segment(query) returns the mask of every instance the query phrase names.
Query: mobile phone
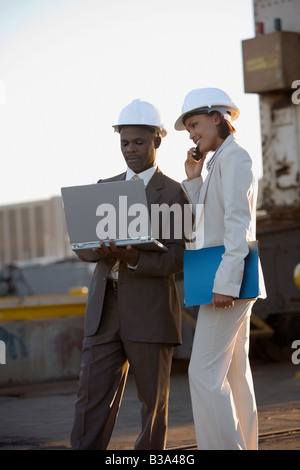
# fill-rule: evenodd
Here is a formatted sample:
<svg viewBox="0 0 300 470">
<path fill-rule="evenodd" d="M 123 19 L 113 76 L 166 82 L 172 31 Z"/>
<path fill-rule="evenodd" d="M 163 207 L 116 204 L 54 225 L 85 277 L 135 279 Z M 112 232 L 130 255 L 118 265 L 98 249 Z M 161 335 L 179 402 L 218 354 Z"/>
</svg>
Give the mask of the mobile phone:
<svg viewBox="0 0 300 470">
<path fill-rule="evenodd" d="M 194 156 L 193 157 L 194 159 L 198 161 L 203 157 L 203 153 L 201 153 L 198 147 L 198 145 L 195 150 L 196 152 Z"/>
</svg>

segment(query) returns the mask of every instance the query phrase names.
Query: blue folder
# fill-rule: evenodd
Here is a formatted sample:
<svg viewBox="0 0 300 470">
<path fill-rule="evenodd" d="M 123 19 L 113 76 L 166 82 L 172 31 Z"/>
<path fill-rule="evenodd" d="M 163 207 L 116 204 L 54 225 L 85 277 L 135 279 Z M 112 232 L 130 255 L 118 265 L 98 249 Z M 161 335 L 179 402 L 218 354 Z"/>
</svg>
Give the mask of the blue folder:
<svg viewBox="0 0 300 470">
<path fill-rule="evenodd" d="M 193 306 L 210 304 L 213 297 L 212 291 L 216 272 L 222 260 L 222 256 L 225 251 L 224 245 L 209 247 L 196 250 L 187 250 L 184 254 L 184 276 L 185 306 Z M 245 259 L 244 274 L 239 296 L 240 299 L 251 298 L 256 298 L 259 294 L 258 265 L 258 241 L 248 242 L 249 248 L 249 253 Z"/>
</svg>

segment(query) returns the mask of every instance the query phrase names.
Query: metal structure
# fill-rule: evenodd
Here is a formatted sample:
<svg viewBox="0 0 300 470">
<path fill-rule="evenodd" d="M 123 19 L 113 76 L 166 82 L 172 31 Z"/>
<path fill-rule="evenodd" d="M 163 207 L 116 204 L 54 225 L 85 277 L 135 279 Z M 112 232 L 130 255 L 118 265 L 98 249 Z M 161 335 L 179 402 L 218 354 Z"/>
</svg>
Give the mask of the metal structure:
<svg viewBox="0 0 300 470">
<path fill-rule="evenodd" d="M 278 358 L 286 348 L 289 354 L 293 339 L 300 338 L 300 292 L 294 280 L 294 269 L 300 261 L 300 0 L 253 0 L 254 18 L 256 29 L 256 37 L 243 41 L 244 82 L 246 93 L 259 93 L 263 164 L 263 175 L 260 200 L 262 213 L 257 219 L 257 235 L 261 248 L 261 259 L 266 282 L 268 296 L 266 300 L 255 302 L 254 313 L 274 328 L 273 345 L 269 354 Z"/>
</svg>

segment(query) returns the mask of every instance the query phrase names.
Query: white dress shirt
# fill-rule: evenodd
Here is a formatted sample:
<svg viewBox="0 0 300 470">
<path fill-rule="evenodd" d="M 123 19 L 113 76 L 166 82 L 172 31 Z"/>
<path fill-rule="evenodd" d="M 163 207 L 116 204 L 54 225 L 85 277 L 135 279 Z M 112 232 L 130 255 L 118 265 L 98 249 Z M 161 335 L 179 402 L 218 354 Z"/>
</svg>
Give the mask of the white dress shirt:
<svg viewBox="0 0 300 470">
<path fill-rule="evenodd" d="M 157 169 L 157 165 L 154 166 L 138 174 L 138 177 L 143 180 L 145 186 L 145 188 L 156 171 Z M 113 279 L 117 280 L 118 278 L 119 260 L 117 260 L 114 265 L 110 272 L 108 278 Z M 126 181 L 128 181 L 132 179 L 136 174 L 128 167 L 127 166 L 126 177 Z M 128 267 L 132 269 L 136 269 L 136 266 L 132 266 L 128 265 Z"/>
</svg>

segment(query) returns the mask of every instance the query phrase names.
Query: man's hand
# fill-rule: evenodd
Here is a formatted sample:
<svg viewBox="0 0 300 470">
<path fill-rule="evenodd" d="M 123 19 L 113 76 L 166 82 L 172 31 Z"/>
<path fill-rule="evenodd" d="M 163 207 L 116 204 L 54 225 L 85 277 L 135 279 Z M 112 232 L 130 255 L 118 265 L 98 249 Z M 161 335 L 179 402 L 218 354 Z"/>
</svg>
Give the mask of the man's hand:
<svg viewBox="0 0 300 470">
<path fill-rule="evenodd" d="M 214 295 L 211 303 L 214 309 L 217 308 L 229 308 L 234 306 L 234 298 L 231 296 L 224 295 L 215 293 Z"/>
<path fill-rule="evenodd" d="M 92 249 L 99 254 L 101 258 L 105 259 L 110 258 L 115 258 L 125 262 L 126 263 L 131 266 L 136 266 L 138 263 L 140 254 L 138 250 L 130 245 L 128 245 L 125 247 L 117 247 L 113 241 L 109 239 L 109 247 L 102 241 L 100 241 L 100 248 L 96 248 Z"/>
</svg>

